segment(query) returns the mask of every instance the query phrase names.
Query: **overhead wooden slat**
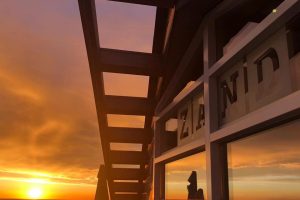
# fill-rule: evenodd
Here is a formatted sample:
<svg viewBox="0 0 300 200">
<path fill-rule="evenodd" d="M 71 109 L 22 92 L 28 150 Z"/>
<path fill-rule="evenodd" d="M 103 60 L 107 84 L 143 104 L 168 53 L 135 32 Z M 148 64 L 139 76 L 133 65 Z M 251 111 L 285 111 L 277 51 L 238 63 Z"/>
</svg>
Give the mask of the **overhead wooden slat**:
<svg viewBox="0 0 300 200">
<path fill-rule="evenodd" d="M 93 53 L 96 53 L 98 48 L 99 48 L 99 42 L 98 29 L 96 15 L 95 5 L 95 1 L 93 0 L 78 0 L 78 2 L 80 10 L 81 18 L 86 46 L 91 68 L 93 68 L 94 64 L 90 62 L 95 60 L 91 57 Z"/>
<path fill-rule="evenodd" d="M 161 75 L 162 71 L 161 60 L 162 60 L 160 55 L 156 54 L 137 52 L 119 50 L 113 49 L 109 49 L 101 48 L 99 51 L 99 57 L 100 63 L 99 70 L 105 72 L 121 73 L 130 74 L 140 75 L 153 76 L 157 76 Z"/>
<path fill-rule="evenodd" d="M 152 6 L 160 7 L 165 8 L 170 8 L 174 6 L 174 0 L 111 0 L 109 1 L 114 1 L 127 3 L 138 4 Z"/>
<path fill-rule="evenodd" d="M 108 137 L 110 142 L 123 143 L 133 143 L 148 144 L 151 142 L 152 138 L 151 130 L 149 129 L 150 130 L 139 128 L 120 128 L 111 127 L 107 128 Z"/>
<path fill-rule="evenodd" d="M 101 103 L 106 113 L 113 114 L 135 115 L 146 115 L 152 112 L 153 109 L 152 102 L 145 98 L 135 97 L 129 97 L 117 96 L 105 95 Z"/>
<path fill-rule="evenodd" d="M 134 66 L 116 65 L 113 64 L 101 63 L 101 67 L 97 69 L 102 72 L 118 73 L 127 74 L 137 75 L 148 76 L 160 76 L 162 73 L 162 69 L 161 69 L 158 67 L 156 67 L 161 65 L 152 66 L 154 67 Z"/>
<path fill-rule="evenodd" d="M 109 157 L 110 155 L 110 160 L 112 163 L 113 164 L 143 164 L 147 162 L 149 157 L 148 155 L 143 152 L 129 151 L 110 151 Z"/>
<path fill-rule="evenodd" d="M 146 170 L 138 169 L 132 169 L 116 168 L 112 168 L 109 173 L 110 178 L 113 180 L 134 180 L 145 179 L 147 174 Z"/>
<path fill-rule="evenodd" d="M 144 190 L 145 186 L 145 184 L 141 183 L 132 183 L 128 182 L 126 183 L 120 182 L 116 182 L 112 184 L 112 190 L 115 192 L 140 192 Z"/>
<path fill-rule="evenodd" d="M 105 168 L 104 170 L 104 165 L 101 165 L 100 168 L 98 175 L 98 185 L 95 196 L 95 200 L 109 200 L 109 196 L 108 191 L 109 193 L 107 186 L 106 177 Z"/>
</svg>

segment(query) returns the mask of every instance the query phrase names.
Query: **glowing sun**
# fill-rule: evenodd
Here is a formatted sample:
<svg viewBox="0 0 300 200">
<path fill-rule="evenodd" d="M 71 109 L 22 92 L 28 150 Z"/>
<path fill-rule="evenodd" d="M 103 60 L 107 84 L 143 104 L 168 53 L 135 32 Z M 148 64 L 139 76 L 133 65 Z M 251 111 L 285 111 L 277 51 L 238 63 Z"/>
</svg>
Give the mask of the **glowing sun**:
<svg viewBox="0 0 300 200">
<path fill-rule="evenodd" d="M 33 188 L 29 190 L 28 193 L 29 197 L 35 199 L 40 198 L 42 195 L 42 190 L 39 188 Z"/>
</svg>

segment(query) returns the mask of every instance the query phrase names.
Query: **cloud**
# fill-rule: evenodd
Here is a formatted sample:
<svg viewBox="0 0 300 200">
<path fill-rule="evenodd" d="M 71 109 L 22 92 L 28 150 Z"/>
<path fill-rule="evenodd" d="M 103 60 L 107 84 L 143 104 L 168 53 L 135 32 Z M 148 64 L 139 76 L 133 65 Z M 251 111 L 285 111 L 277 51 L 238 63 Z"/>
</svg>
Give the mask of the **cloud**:
<svg viewBox="0 0 300 200">
<path fill-rule="evenodd" d="M 2 0 L 0 4 L 0 22 L 2 27 L 0 33 L 0 138 L 0 177 L 13 180 L 19 180 L 44 177 L 38 174 L 51 174 L 50 180 L 54 182 L 81 184 L 96 184 L 99 165 L 103 161 L 93 94 L 79 12 L 76 1 L 49 1 L 29 0 L 25 2 L 10 0 Z M 19 173 L 29 171 L 30 173 Z"/>
<path fill-rule="evenodd" d="M 78 172 L 71 177 L 61 174 L 39 173 L 27 171 L 22 171 L 4 170 L 0 170 L 0 174 L 1 180 L 10 180 L 20 182 L 38 183 L 57 184 L 74 184 L 82 185 L 86 184 L 89 185 L 94 185 L 98 182 L 97 181 L 96 177 L 94 177 L 89 174 L 94 173 L 96 172 L 94 171 L 88 170 L 84 171 L 82 170 Z M 88 175 L 86 177 L 82 178 L 82 174 Z"/>
</svg>

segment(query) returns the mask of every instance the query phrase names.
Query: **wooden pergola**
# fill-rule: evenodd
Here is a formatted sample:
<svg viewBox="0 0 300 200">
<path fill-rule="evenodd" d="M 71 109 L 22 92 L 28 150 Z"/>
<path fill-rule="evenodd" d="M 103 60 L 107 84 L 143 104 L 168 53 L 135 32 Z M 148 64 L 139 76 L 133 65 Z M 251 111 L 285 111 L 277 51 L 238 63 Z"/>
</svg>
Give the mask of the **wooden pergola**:
<svg viewBox="0 0 300 200">
<path fill-rule="evenodd" d="M 184 54 L 205 13 L 219 2 L 219 0 L 204 1 L 176 0 L 117 0 L 128 3 L 155 6 L 157 7 L 152 53 L 144 53 L 102 48 L 99 44 L 99 38 L 95 4 L 95 0 L 79 0 L 79 5 L 87 50 L 96 104 L 105 165 L 105 170 L 101 170 L 105 174 L 108 185 L 110 195 L 113 200 L 136 200 L 148 198 L 151 181 L 146 181 L 151 174 L 151 167 L 150 163 L 152 156 L 150 145 L 153 140 L 153 134 L 152 123 L 154 111 L 163 91 L 168 85 L 174 73 L 181 58 Z M 125 74 L 144 75 L 149 76 L 150 78 L 147 98 L 133 97 L 126 97 L 105 95 L 104 89 L 102 72 L 109 72 Z M 144 128 L 114 128 L 108 126 L 107 118 L 107 114 L 140 115 L 145 116 L 145 124 Z M 109 144 L 112 142 L 123 143 L 134 143 L 143 144 L 142 152 L 126 151 L 111 151 Z M 112 164 L 132 164 L 141 165 L 140 169 L 136 169 L 112 168 Z M 185 82 L 183 81 L 175 86 L 174 94 L 184 86 Z M 187 69 L 182 75 L 184 80 L 190 79 L 190 75 Z M 114 180 L 138 180 L 138 183 L 127 182 L 114 182 Z M 167 101 L 162 104 L 169 103 Z"/>
</svg>

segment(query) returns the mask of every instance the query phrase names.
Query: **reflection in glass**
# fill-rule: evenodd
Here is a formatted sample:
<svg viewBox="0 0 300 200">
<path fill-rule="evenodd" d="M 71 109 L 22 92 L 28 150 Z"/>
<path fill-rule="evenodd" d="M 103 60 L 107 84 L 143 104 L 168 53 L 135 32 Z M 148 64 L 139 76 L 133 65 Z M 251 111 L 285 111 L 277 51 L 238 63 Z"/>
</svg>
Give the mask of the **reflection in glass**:
<svg viewBox="0 0 300 200">
<path fill-rule="evenodd" d="M 187 200 L 189 195 L 188 187 L 190 191 L 190 196 L 193 196 L 194 190 L 196 196 L 202 196 L 202 192 L 206 200 L 206 170 L 205 153 L 203 152 L 166 164 L 165 166 L 166 168 L 166 189 L 165 187 L 166 200 Z M 197 188 L 195 185 L 195 180 L 197 183 Z"/>
<path fill-rule="evenodd" d="M 229 187 L 230 200 L 281 200 L 300 200 L 300 194 L 300 139 L 300 119 L 291 123 L 265 131 L 260 134 L 228 144 Z"/>
</svg>

